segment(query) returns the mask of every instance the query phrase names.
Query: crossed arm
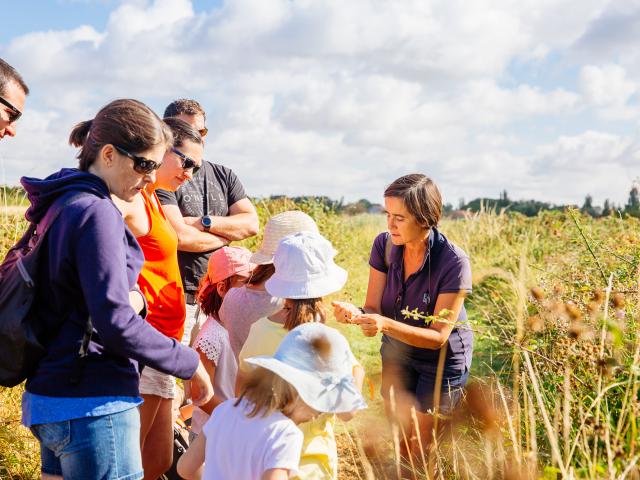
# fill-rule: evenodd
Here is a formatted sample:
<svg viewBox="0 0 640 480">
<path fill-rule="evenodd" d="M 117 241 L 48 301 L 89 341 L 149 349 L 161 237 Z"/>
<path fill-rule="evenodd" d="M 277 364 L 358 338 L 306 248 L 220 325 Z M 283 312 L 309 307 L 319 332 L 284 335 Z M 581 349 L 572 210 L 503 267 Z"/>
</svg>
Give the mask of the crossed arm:
<svg viewBox="0 0 640 480">
<path fill-rule="evenodd" d="M 183 217 L 177 205 L 163 205 L 164 212 L 178 235 L 178 250 L 192 252 L 207 252 L 229 244 L 233 240 L 238 240 L 252 236 L 258 232 L 259 224 L 258 218 L 254 205 L 245 197 L 229 207 L 229 216 L 225 217 L 212 216 L 213 226 L 210 232 L 205 232 L 200 222 L 200 217 Z"/>
</svg>

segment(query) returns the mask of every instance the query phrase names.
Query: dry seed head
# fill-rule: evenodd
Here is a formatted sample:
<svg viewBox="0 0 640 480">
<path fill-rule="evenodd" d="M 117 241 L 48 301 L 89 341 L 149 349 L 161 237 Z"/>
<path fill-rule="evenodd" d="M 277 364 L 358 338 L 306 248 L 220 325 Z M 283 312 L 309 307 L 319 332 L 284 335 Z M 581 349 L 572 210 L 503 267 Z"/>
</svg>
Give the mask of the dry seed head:
<svg viewBox="0 0 640 480">
<path fill-rule="evenodd" d="M 540 332 L 545 329 L 544 328 L 544 321 L 540 316 L 536 315 L 535 315 L 528 318 L 528 325 L 530 329 L 534 332 Z"/>
<path fill-rule="evenodd" d="M 466 404 L 470 414 L 481 422 L 485 430 L 494 430 L 498 428 L 498 415 L 493 406 L 491 393 L 488 388 L 484 387 L 476 382 L 472 382 L 467 386 L 466 399 Z"/>
<path fill-rule="evenodd" d="M 600 304 L 604 301 L 605 297 L 604 293 L 600 290 L 594 290 L 592 294 L 592 302 L 597 303 L 595 304 Z"/>
<path fill-rule="evenodd" d="M 563 285 L 558 283 L 554 285 L 554 293 L 557 295 L 561 295 L 564 293 L 564 289 L 565 290 Z"/>
<path fill-rule="evenodd" d="M 535 300 L 540 301 L 544 299 L 544 293 L 542 289 L 538 286 L 534 286 L 536 287 L 531 288 L 531 294 Z"/>
<path fill-rule="evenodd" d="M 578 320 L 582 319 L 583 315 L 582 313 L 576 305 L 572 303 L 566 303 L 565 306 L 565 310 L 569 317 L 574 320 Z"/>
<path fill-rule="evenodd" d="M 625 299 L 623 294 L 621 293 L 615 293 L 613 297 L 613 303 L 614 307 L 618 308 L 623 308 L 625 304 Z"/>
<path fill-rule="evenodd" d="M 600 309 L 601 303 L 599 303 L 595 301 L 591 301 L 588 305 L 587 307 L 590 315 L 596 315 Z"/>
<path fill-rule="evenodd" d="M 568 331 L 569 336 L 577 340 L 585 340 L 591 337 L 592 333 L 590 327 L 581 321 L 579 320 L 573 320 L 570 325 Z"/>
</svg>

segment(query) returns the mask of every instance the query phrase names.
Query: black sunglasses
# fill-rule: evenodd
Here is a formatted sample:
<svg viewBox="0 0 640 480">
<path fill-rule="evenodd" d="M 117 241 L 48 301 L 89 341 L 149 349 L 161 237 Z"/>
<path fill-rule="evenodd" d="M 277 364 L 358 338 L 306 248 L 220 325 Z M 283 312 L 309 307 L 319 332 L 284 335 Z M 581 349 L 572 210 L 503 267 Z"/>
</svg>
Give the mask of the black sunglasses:
<svg viewBox="0 0 640 480">
<path fill-rule="evenodd" d="M 185 170 L 189 169 L 193 169 L 194 175 L 201 167 L 197 165 L 196 161 L 189 157 L 184 154 L 175 148 L 172 148 L 171 151 L 177 155 L 182 159 L 182 168 Z"/>
<path fill-rule="evenodd" d="M 139 156 L 134 155 L 119 146 L 113 145 L 116 150 L 121 154 L 133 160 L 134 163 L 133 168 L 137 173 L 144 174 L 148 174 L 160 168 L 161 164 L 147 158 Z"/>
<path fill-rule="evenodd" d="M 8 101 L 2 97 L 0 95 L 0 103 L 4 105 L 10 109 L 9 119 L 9 123 L 12 123 L 17 121 L 22 116 L 22 112 L 14 106 Z"/>
</svg>

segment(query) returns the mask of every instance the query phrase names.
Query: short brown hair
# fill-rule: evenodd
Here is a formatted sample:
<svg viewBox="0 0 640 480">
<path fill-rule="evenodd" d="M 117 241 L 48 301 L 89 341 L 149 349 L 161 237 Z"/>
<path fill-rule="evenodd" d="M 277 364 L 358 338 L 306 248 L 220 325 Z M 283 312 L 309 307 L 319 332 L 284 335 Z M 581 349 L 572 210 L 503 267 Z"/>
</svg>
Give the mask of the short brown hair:
<svg viewBox="0 0 640 480">
<path fill-rule="evenodd" d="M 120 99 L 111 102 L 102 108 L 97 114 L 94 119 L 81 122 L 74 127 L 69 138 L 69 142 L 72 146 L 81 147 L 78 157 L 80 170 L 87 171 L 95 160 L 100 149 L 107 144 L 116 145 L 134 154 L 142 152 L 163 143 L 168 146 L 172 145 L 173 139 L 172 133 L 168 126 L 147 106 L 141 102 L 131 99 Z"/>
<path fill-rule="evenodd" d="M 196 129 L 186 122 L 177 118 L 169 117 L 171 118 L 165 118 L 164 121 L 172 131 L 174 140 L 173 145 L 177 148 L 182 147 L 185 141 L 190 141 L 197 144 L 203 144 L 202 136 Z"/>
<path fill-rule="evenodd" d="M 284 328 L 289 331 L 300 325 L 307 323 L 317 322 L 325 323 L 326 319 L 326 312 L 323 303 L 322 298 L 314 298 L 310 299 L 288 299 L 288 302 L 292 303 L 289 313 L 284 323 Z"/>
<path fill-rule="evenodd" d="M 17 71 L 17 70 L 5 61 L 0 58 L 0 95 L 4 95 L 6 92 L 5 90 L 7 85 L 11 82 L 16 82 L 27 96 L 29 93 L 29 89 L 22 77 Z"/>
<path fill-rule="evenodd" d="M 417 222 L 426 228 L 436 227 L 442 215 L 442 200 L 440 192 L 435 183 L 428 176 L 421 174 L 409 174 L 396 179 L 392 184 L 388 186 L 384 193 L 384 197 L 394 197 L 402 199 L 406 207 L 412 215 L 416 218 Z"/>
<path fill-rule="evenodd" d="M 253 404 L 252 409 L 246 416 L 250 418 L 258 416 L 266 417 L 275 411 L 279 411 L 286 416 L 290 416 L 299 398 L 298 393 L 292 385 L 273 372 L 262 367 L 255 366 L 250 372 L 244 388 L 241 394 L 234 404 L 236 408 L 244 397 Z"/>
<path fill-rule="evenodd" d="M 188 115 L 193 115 L 202 114 L 206 121 L 206 115 L 204 110 L 200 104 L 196 100 L 183 98 L 175 100 L 169 104 L 166 108 L 164 112 L 164 118 L 175 117 L 183 114 Z"/>
</svg>

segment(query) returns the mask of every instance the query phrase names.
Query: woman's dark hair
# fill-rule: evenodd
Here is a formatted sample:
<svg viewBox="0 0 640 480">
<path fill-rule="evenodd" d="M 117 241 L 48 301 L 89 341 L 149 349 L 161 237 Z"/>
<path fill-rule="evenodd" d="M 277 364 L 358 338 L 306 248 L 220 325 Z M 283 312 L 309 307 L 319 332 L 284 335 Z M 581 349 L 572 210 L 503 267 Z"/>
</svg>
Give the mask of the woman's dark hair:
<svg viewBox="0 0 640 480">
<path fill-rule="evenodd" d="M 253 270 L 251 275 L 247 282 L 247 285 L 254 286 L 263 284 L 267 280 L 275 273 L 275 267 L 273 263 L 268 263 L 270 264 L 259 265 Z"/>
<path fill-rule="evenodd" d="M 84 121 L 77 124 L 73 129 L 69 138 L 69 142 L 72 146 L 81 147 L 78 157 L 80 170 L 87 171 L 95 160 L 100 149 L 107 144 L 117 145 L 133 154 L 143 152 L 155 146 L 163 143 L 170 146 L 174 140 L 170 129 L 151 109 L 141 102 L 130 99 L 119 99 L 108 104 L 99 111 L 93 120 Z"/>
<path fill-rule="evenodd" d="M 436 227 L 442 215 L 442 200 L 440 192 L 435 183 L 428 177 L 422 174 L 409 174 L 396 179 L 392 184 L 388 186 L 384 193 L 384 197 L 394 197 L 402 199 L 406 207 L 412 215 L 416 218 L 417 222 L 426 228 Z"/>
<path fill-rule="evenodd" d="M 171 117 L 164 119 L 165 124 L 171 129 L 173 136 L 173 147 L 179 148 L 183 146 L 185 141 L 190 141 L 196 144 L 204 144 L 200 133 L 196 129 L 186 122 L 177 118 Z"/>
</svg>

